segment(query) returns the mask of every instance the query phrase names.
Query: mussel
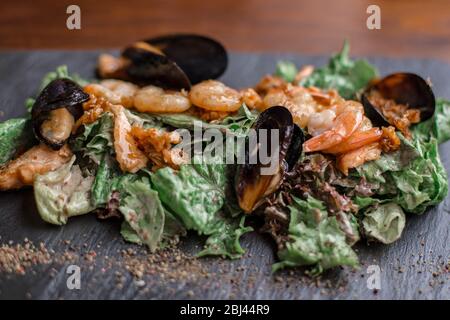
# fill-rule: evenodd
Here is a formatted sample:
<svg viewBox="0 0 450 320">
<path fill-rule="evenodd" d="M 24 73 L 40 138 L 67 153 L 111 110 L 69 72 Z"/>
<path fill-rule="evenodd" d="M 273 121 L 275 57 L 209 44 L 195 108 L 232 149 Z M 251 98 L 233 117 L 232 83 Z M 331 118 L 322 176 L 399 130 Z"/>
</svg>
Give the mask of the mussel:
<svg viewBox="0 0 450 320">
<path fill-rule="evenodd" d="M 426 120 L 433 116 L 435 109 L 435 96 L 429 84 L 421 77 L 412 73 L 395 73 L 385 77 L 369 86 L 363 94 L 361 98 L 366 116 L 371 120 L 374 126 L 386 126 L 393 125 L 403 132 L 407 132 L 410 124 Z"/>
<path fill-rule="evenodd" d="M 161 50 L 169 59 L 176 62 L 189 78 L 192 84 L 198 83 L 204 80 L 215 79 L 221 76 L 226 70 L 228 63 L 228 57 L 225 48 L 217 41 L 209 37 L 192 34 L 176 34 L 172 35 L 162 36 L 146 40 L 145 41 Z"/>
<path fill-rule="evenodd" d="M 99 60 L 98 73 L 101 78 L 116 78 L 132 82 L 141 86 L 154 85 L 167 89 L 190 89 L 191 85 L 205 80 L 218 78 L 226 69 L 228 61 L 227 54 L 223 46 L 215 40 L 203 36 L 188 34 L 176 34 L 153 38 L 137 42 L 127 47 L 123 50 L 120 58 L 115 58 L 109 55 L 102 55 Z"/>
<path fill-rule="evenodd" d="M 177 90 L 184 89 L 190 89 L 191 83 L 188 77 L 182 69 L 173 61 L 167 57 L 157 48 L 144 42 L 138 42 L 126 48 L 122 53 L 122 58 L 126 58 L 128 62 L 125 66 L 125 79 L 142 86 L 149 85 L 149 84 L 168 89 L 173 89 Z"/>
<path fill-rule="evenodd" d="M 235 189 L 239 205 L 246 213 L 250 213 L 260 205 L 265 197 L 275 191 L 281 182 L 285 173 L 290 171 L 298 161 L 302 151 L 302 145 L 304 141 L 304 135 L 302 130 L 298 126 L 294 124 L 292 116 L 287 108 L 280 106 L 274 106 L 261 113 L 253 128 L 256 133 L 258 143 L 252 146 L 246 145 L 245 152 L 245 163 L 238 166 L 235 184 Z M 262 169 L 269 167 L 269 164 L 262 164 L 259 157 L 259 150 L 262 146 L 267 147 L 269 157 L 279 156 L 276 165 L 276 169 L 273 174 L 267 175 L 262 174 Z M 279 134 L 277 142 L 279 146 L 271 145 L 270 129 L 277 129 Z M 260 132 L 263 128 L 268 130 L 267 139 L 261 138 Z M 258 154 L 256 163 L 250 163 L 250 154 Z"/>
<path fill-rule="evenodd" d="M 83 110 L 82 103 L 89 99 L 89 95 L 84 92 L 80 86 L 71 80 L 67 79 L 56 79 L 49 83 L 42 91 L 37 98 L 32 108 L 32 122 L 35 135 L 39 140 L 55 150 L 59 150 L 66 142 L 69 138 L 75 121 L 83 114 Z"/>
</svg>

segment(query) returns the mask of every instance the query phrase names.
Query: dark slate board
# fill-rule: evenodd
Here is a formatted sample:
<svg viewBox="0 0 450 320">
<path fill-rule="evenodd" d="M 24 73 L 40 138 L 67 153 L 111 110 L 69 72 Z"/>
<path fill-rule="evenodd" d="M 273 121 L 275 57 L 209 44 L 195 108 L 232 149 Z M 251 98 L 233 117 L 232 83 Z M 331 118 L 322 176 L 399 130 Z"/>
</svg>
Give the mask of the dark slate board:
<svg viewBox="0 0 450 320">
<path fill-rule="evenodd" d="M 61 240 L 70 240 L 73 245 L 87 244 L 85 251 L 95 248 L 97 252 L 97 263 L 90 269 L 81 262 L 82 278 L 82 290 L 68 290 L 66 286 L 66 265 L 45 265 L 37 266 L 25 275 L 0 274 L 0 298 L 69 299 L 177 299 L 191 298 L 222 299 L 450 299 L 448 272 L 433 278 L 432 271 L 442 271 L 449 258 L 450 244 L 449 222 L 449 198 L 422 216 L 410 216 L 402 238 L 391 246 L 358 244 L 357 248 L 362 264 L 362 268 L 356 271 L 336 269 L 324 274 L 319 285 L 311 285 L 311 281 L 296 273 L 292 276 L 282 273 L 277 277 L 271 276 L 270 267 L 275 260 L 274 249 L 269 238 L 255 233 L 244 236 L 242 243 L 248 252 L 243 259 L 232 262 L 206 258 L 203 263 L 212 271 L 220 269 L 226 270 L 224 275 L 219 275 L 193 283 L 181 281 L 168 285 L 162 282 L 146 280 L 151 286 L 145 290 L 138 288 L 129 273 L 122 289 L 115 287 L 115 270 L 101 271 L 101 261 L 105 255 L 116 256 L 118 249 L 134 247 L 123 242 L 119 233 L 119 223 L 112 221 L 99 221 L 92 215 L 73 218 L 65 227 L 54 227 L 40 220 L 35 207 L 31 189 L 0 194 L 0 244 L 12 240 L 19 243 L 26 237 L 36 243 L 44 242 L 49 249 L 62 250 Z M 34 93 L 43 75 L 61 64 L 68 64 L 69 70 L 91 78 L 99 51 L 76 51 L 72 52 L 50 51 L 0 53 L 0 99 L 1 121 L 24 114 L 23 101 Z M 326 57 L 306 57 L 283 54 L 249 54 L 235 53 L 230 55 L 230 65 L 222 80 L 234 87 L 252 86 L 262 76 L 274 70 L 275 62 L 281 58 L 293 60 L 298 64 L 323 65 L 326 61 Z M 381 74 L 399 71 L 411 71 L 432 79 L 436 95 L 450 99 L 450 65 L 441 62 L 428 60 L 399 60 L 380 58 L 368 59 L 380 68 Z M 381 267 L 381 290 L 376 294 L 367 288 L 367 265 L 376 264 Z M 440 147 L 442 163 L 450 170 L 450 144 L 444 144 Z M 239 271 L 239 283 L 230 283 L 229 275 L 238 272 L 240 266 L 258 266 L 259 271 Z M 192 237 L 183 244 L 183 249 L 194 252 L 199 242 L 196 237 Z M 50 268 L 55 268 L 51 277 Z M 329 286 L 322 285 L 328 281 Z"/>
</svg>

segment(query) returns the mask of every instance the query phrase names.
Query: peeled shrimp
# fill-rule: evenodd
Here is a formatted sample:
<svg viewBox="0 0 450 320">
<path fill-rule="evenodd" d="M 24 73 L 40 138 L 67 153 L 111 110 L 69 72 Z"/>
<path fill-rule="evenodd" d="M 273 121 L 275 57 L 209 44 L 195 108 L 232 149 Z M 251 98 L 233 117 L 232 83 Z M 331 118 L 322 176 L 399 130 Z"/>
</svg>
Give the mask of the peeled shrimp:
<svg viewBox="0 0 450 320">
<path fill-rule="evenodd" d="M 5 190 L 16 189 L 33 184 L 35 176 L 39 174 L 43 174 L 56 169 L 70 160 L 72 156 L 72 152 L 67 145 L 56 151 L 43 144 L 41 144 L 30 149 L 16 159 L 12 161 L 5 167 L 0 170 L 0 190 Z"/>
<path fill-rule="evenodd" d="M 317 121 L 317 125 L 321 128 L 326 128 L 326 130 L 310 139 L 304 143 L 303 148 L 305 152 L 311 152 L 324 150 L 336 146 L 347 139 L 359 128 L 363 121 L 363 111 L 362 107 L 359 103 L 352 101 L 345 101 L 333 107 L 336 116 L 333 120 L 329 120 L 333 117 L 326 117 L 323 122 Z M 308 131 L 312 132 L 318 129 L 316 128 L 309 128 L 313 125 L 308 122 Z"/>
<path fill-rule="evenodd" d="M 166 91 L 161 88 L 154 86 L 148 86 L 139 90 L 136 94 L 134 98 L 134 108 L 140 112 L 159 113 L 180 113 L 185 111 L 190 108 L 191 104 L 185 92 Z"/>
<path fill-rule="evenodd" d="M 196 106 L 200 108 L 212 111 L 231 112 L 237 111 L 240 107 L 242 103 L 240 93 L 233 89 L 218 81 L 212 80 L 207 80 L 194 85 L 191 89 L 189 96 L 190 101 Z"/>
<path fill-rule="evenodd" d="M 263 99 L 263 110 L 270 107 L 279 105 L 288 108 L 292 115 L 295 123 L 304 129 L 306 127 L 310 116 L 318 111 L 320 107 L 310 94 L 307 89 L 297 86 L 288 85 L 288 88 L 276 88 L 270 89 Z"/>
<path fill-rule="evenodd" d="M 337 158 L 337 167 L 340 171 L 346 175 L 348 175 L 348 171 L 350 168 L 354 168 L 359 166 L 365 163 L 365 162 L 375 160 L 379 158 L 381 154 L 381 149 L 380 144 L 376 142 L 377 143 L 368 144 L 349 152 L 342 155 Z"/>
<path fill-rule="evenodd" d="M 343 101 L 343 99 L 341 98 L 336 90 L 331 89 L 327 91 L 323 91 L 323 90 L 316 87 L 311 87 L 307 88 L 308 91 L 316 102 L 322 105 L 326 106 L 330 106 L 333 104 L 335 104 Z"/>
<path fill-rule="evenodd" d="M 378 128 L 370 128 L 372 129 L 362 131 L 358 130 L 354 133 L 346 140 L 328 149 L 322 150 L 323 153 L 338 154 L 346 153 L 359 148 L 365 145 L 370 144 L 377 141 L 381 139 L 383 131 Z"/>
<path fill-rule="evenodd" d="M 109 54 L 102 54 L 99 56 L 98 63 L 98 72 L 101 78 L 107 78 L 117 76 L 117 74 L 121 72 L 121 71 L 128 63 L 127 59 L 121 58 L 117 58 Z"/>
<path fill-rule="evenodd" d="M 263 106 L 263 102 L 261 98 L 255 90 L 251 88 L 246 88 L 248 89 L 241 90 L 240 93 L 242 98 L 242 102 L 245 103 L 246 106 L 251 109 L 259 109 Z"/>
<path fill-rule="evenodd" d="M 102 81 L 98 84 L 89 84 L 82 89 L 87 93 L 92 94 L 98 97 L 102 97 L 106 99 L 113 104 L 119 104 L 127 108 L 133 107 L 134 97 L 138 89 L 137 86 L 131 83 L 119 80 L 110 79 Z"/>
<path fill-rule="evenodd" d="M 277 76 L 269 75 L 265 75 L 255 87 L 256 92 L 263 95 L 267 94 L 270 90 L 275 89 L 285 89 L 287 85 L 287 82 L 282 78 Z"/>
<path fill-rule="evenodd" d="M 317 136 L 327 131 L 328 130 L 332 129 L 334 122 L 335 117 L 336 119 L 336 111 L 331 108 L 315 113 L 311 114 L 308 120 L 307 126 L 308 128 L 308 133 L 313 136 Z"/>
<path fill-rule="evenodd" d="M 131 126 L 125 114 L 124 109 L 121 105 L 111 105 L 111 110 L 114 115 L 114 147 L 116 154 L 116 158 L 122 171 L 127 172 L 135 173 L 146 166 L 148 159 L 141 150 L 137 147 L 137 143 L 131 135 Z"/>
</svg>

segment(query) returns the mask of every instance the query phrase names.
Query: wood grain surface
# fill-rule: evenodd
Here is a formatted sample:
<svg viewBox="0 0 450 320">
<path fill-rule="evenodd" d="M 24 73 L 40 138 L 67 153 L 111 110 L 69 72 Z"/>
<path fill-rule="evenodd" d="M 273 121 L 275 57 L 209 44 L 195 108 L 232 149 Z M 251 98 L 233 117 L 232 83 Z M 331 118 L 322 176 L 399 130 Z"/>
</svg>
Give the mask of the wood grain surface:
<svg viewBox="0 0 450 320">
<path fill-rule="evenodd" d="M 41 242 L 49 249 L 55 250 L 54 255 L 60 255 L 66 250 L 71 250 L 82 258 L 74 262 L 41 264 L 27 270 L 25 275 L 0 273 L 0 299 L 22 298 L 35 299 L 265 299 L 450 299 L 450 280 L 445 270 L 449 260 L 450 246 L 450 197 L 421 216 L 408 215 L 407 224 L 401 239 L 391 245 L 368 244 L 361 242 L 356 248 L 362 267 L 356 270 L 336 268 L 326 273 L 319 279 L 313 279 L 303 276 L 301 271 L 271 274 L 271 266 L 276 260 L 273 242 L 269 238 L 254 232 L 243 236 L 242 244 L 247 252 L 242 259 L 232 261 L 215 258 L 200 259 L 199 263 L 207 270 L 194 280 L 176 279 L 170 282 L 157 273 L 145 275 L 142 282 L 136 282 L 121 262 L 121 251 L 129 249 L 137 250 L 140 259 L 147 259 L 148 253 L 134 245 L 125 243 L 120 236 L 120 223 L 116 221 L 101 221 L 96 219 L 94 214 L 71 218 L 64 227 L 51 226 L 40 219 L 35 206 L 32 191 L 28 190 L 0 193 L 0 243 L 22 243 L 27 238 L 37 244 Z M 0 53 L 0 121 L 25 114 L 24 99 L 35 94 L 43 75 L 61 64 L 67 64 L 70 71 L 78 73 L 87 78 L 93 77 L 97 57 L 100 51 L 41 51 Z M 235 88 L 253 85 L 264 74 L 273 72 L 276 61 L 280 59 L 294 60 L 298 65 L 305 64 L 321 65 L 327 62 L 325 58 L 283 54 L 253 54 L 231 53 L 229 67 L 222 80 Z M 450 98 L 450 64 L 429 60 L 371 58 L 370 62 L 379 67 L 381 74 L 401 70 L 417 73 L 432 80 L 437 96 Z M 66 285 L 68 265 L 75 263 L 81 267 L 81 290 L 69 290 Z M 371 265 L 380 266 L 381 290 L 375 292 L 367 287 L 368 274 L 366 269 Z M 192 254 L 199 251 L 199 238 L 192 234 L 182 244 L 183 251 Z M 450 142 L 440 145 L 441 158 L 448 173 L 450 170 Z M 91 262 L 86 257 L 91 250 L 96 251 L 96 258 Z M 122 278 L 121 285 L 117 286 L 119 274 Z M 111 259 L 118 262 L 109 266 Z M 177 267 L 179 272 L 186 271 L 181 267 Z"/>
<path fill-rule="evenodd" d="M 134 40 L 172 32 L 195 32 L 216 37 L 230 49 L 243 51 L 291 52 L 311 54 L 327 54 L 338 49 L 345 37 L 350 40 L 355 54 L 377 56 L 429 57 L 450 61 L 450 1 L 446 0 L 340 0 L 336 1 L 322 0 L 305 1 L 295 0 L 169 0 L 88 1 L 84 0 L 37 0 L 31 1 L 1 0 L 0 5 L 0 49 L 75 48 L 121 47 Z M 78 4 L 81 9 L 81 30 L 69 31 L 66 27 L 66 9 L 69 4 Z M 372 3 L 381 7 L 381 30 L 368 30 L 366 26 L 367 8 Z"/>
</svg>

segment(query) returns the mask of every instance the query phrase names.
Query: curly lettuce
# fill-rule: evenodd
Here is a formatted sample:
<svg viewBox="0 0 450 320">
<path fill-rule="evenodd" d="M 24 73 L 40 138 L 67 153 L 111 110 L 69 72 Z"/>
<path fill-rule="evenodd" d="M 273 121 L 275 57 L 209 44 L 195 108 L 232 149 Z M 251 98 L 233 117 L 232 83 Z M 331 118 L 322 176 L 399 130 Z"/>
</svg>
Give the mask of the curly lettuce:
<svg viewBox="0 0 450 320">
<path fill-rule="evenodd" d="M 126 193 L 120 203 L 119 211 L 123 214 L 125 220 L 141 241 L 149 247 L 151 251 L 155 251 L 157 249 L 162 237 L 165 221 L 165 213 L 156 191 L 152 190 L 148 178 L 144 177 L 145 178 L 135 181 L 128 181 L 124 183 L 123 188 Z"/>
<path fill-rule="evenodd" d="M 20 154 L 33 146 L 36 142 L 32 128 L 31 120 L 23 118 L 14 118 L 0 123 L 0 166 L 5 164 Z"/>
<path fill-rule="evenodd" d="M 196 231 L 200 234 L 209 236 L 206 242 L 205 249 L 198 255 L 221 255 L 236 258 L 241 256 L 244 252 L 239 243 L 239 239 L 243 234 L 253 229 L 244 226 L 244 219 L 234 218 L 226 214 L 224 205 L 227 200 L 227 187 L 230 183 L 227 178 L 227 166 L 217 157 L 215 162 L 206 164 L 200 161 L 195 161 L 191 164 L 181 166 L 179 173 L 168 167 L 159 170 L 150 176 L 154 187 L 158 192 L 162 203 L 175 214 L 187 229 Z"/>
<path fill-rule="evenodd" d="M 275 75 L 280 77 L 286 81 L 287 82 L 293 82 L 298 72 L 298 70 L 295 64 L 289 61 L 279 61 L 276 68 Z"/>
<path fill-rule="evenodd" d="M 212 122 L 205 122 L 192 115 L 182 113 L 176 114 L 154 114 L 150 116 L 163 124 L 177 128 L 192 130 L 194 130 L 196 124 L 200 123 L 203 129 L 217 129 L 237 135 L 245 135 L 252 126 L 255 121 L 256 121 L 257 115 L 254 111 L 250 111 L 244 103 L 236 113 L 225 118 L 220 121 Z"/>
<path fill-rule="evenodd" d="M 423 141 L 429 141 L 431 137 L 436 139 L 438 144 L 445 142 L 450 139 L 450 101 L 443 99 L 437 99 L 435 112 L 432 118 L 418 124 L 413 128 L 413 130 L 415 137 Z"/>
<path fill-rule="evenodd" d="M 106 111 L 98 120 L 93 123 L 85 125 L 82 133 L 75 138 L 71 146 L 74 152 L 81 152 L 83 156 L 91 159 L 95 163 L 99 165 L 105 153 L 113 153 L 113 132 L 114 122 L 113 115 Z"/>
<path fill-rule="evenodd" d="M 435 138 L 430 138 L 428 142 L 415 137 L 412 141 L 406 139 L 401 136 L 402 144 L 400 150 L 389 154 L 383 154 L 381 158 L 375 161 L 370 162 L 358 168 L 356 175 L 364 178 L 367 182 L 371 183 L 375 186 L 372 190 L 375 198 L 379 197 L 385 202 L 393 202 L 398 204 L 407 212 L 420 214 L 425 212 L 426 208 L 440 203 L 446 196 L 448 192 L 448 184 L 446 171 L 440 160 L 437 141 Z"/>
<path fill-rule="evenodd" d="M 378 72 L 375 67 L 370 64 L 365 60 L 351 60 L 349 57 L 350 46 L 346 40 L 341 51 L 332 57 L 327 65 L 317 69 L 308 77 L 302 80 L 300 84 L 306 87 L 314 86 L 324 89 L 336 89 L 343 98 L 348 99 L 354 99 L 358 93 L 367 86 L 370 81 L 378 76 Z"/>
<path fill-rule="evenodd" d="M 362 226 L 365 236 L 369 239 L 378 241 L 384 244 L 389 244 L 394 242 L 399 239 L 405 226 L 405 222 L 406 220 L 405 215 L 401 207 L 393 202 L 388 203 L 373 207 L 366 211 L 362 220 Z"/>
<path fill-rule="evenodd" d="M 305 200 L 293 197 L 292 205 L 289 206 L 290 214 L 290 221 L 288 231 L 288 239 L 285 244 L 283 249 L 278 252 L 279 262 L 273 265 L 273 272 L 286 267 L 309 266 L 315 266 L 312 270 L 312 274 L 318 274 L 327 269 L 342 265 L 348 265 L 354 267 L 358 265 L 358 257 L 351 247 L 346 241 L 346 235 L 341 229 L 335 216 L 328 216 L 325 205 L 320 201 L 310 196 Z"/>
<path fill-rule="evenodd" d="M 79 166 L 74 164 L 76 158 L 74 155 L 69 162 L 58 169 L 36 177 L 34 183 L 34 194 L 38 212 L 43 220 L 52 224 L 61 225 L 66 224 L 69 217 L 85 214 L 90 212 L 95 209 L 91 202 L 91 189 L 93 182 L 93 176 L 83 176 L 82 172 Z"/>
</svg>

